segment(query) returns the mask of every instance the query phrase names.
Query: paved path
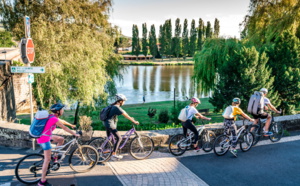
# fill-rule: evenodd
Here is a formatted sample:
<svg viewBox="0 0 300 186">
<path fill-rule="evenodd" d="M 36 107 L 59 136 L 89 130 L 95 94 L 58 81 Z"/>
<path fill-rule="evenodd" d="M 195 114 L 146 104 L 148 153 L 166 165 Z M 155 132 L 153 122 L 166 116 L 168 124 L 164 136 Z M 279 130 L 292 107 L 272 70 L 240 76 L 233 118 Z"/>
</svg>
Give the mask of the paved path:
<svg viewBox="0 0 300 186">
<path fill-rule="evenodd" d="M 177 158 L 168 153 L 164 153 L 154 152 L 148 160 L 136 160 L 126 153 L 122 161 L 110 161 L 104 166 L 97 165 L 95 169 L 87 173 L 75 173 L 66 165 L 56 172 L 52 172 L 48 180 L 56 186 L 59 185 L 65 186 L 73 184 L 77 186 L 96 185 L 114 185 L 137 186 L 141 185 L 146 186 L 159 185 L 237 185 L 299 185 L 300 181 L 299 173 L 300 167 L 299 159 L 300 149 L 300 136 L 285 137 L 279 142 L 273 143 L 268 140 L 262 141 L 256 146 L 248 152 L 244 153 L 239 151 L 239 158 L 234 158 L 229 152 L 224 156 L 218 157 L 212 153 L 187 151 L 184 155 Z M 17 161 L 27 153 L 24 149 L 11 149 L 0 147 L 0 172 L 0 186 L 21 185 L 14 177 L 14 167 Z"/>
</svg>

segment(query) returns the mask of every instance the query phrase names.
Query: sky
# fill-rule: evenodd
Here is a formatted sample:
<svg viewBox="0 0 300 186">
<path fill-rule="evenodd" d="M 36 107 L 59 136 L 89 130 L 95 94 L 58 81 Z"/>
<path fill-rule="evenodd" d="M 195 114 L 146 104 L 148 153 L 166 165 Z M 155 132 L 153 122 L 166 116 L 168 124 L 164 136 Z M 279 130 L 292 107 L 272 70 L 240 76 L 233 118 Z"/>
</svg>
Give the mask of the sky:
<svg viewBox="0 0 300 186">
<path fill-rule="evenodd" d="M 132 35 L 132 25 L 134 24 L 138 25 L 140 37 L 142 36 L 142 24 L 146 23 L 149 32 L 151 24 L 154 24 L 158 35 L 159 26 L 164 23 L 168 19 L 172 19 L 172 25 L 173 33 L 174 35 L 175 21 L 179 17 L 182 25 L 183 25 L 184 19 L 188 19 L 188 28 L 190 29 L 191 20 L 195 19 L 197 28 L 199 18 L 202 18 L 206 25 L 209 20 L 213 27 L 215 18 L 217 18 L 220 22 L 220 36 L 240 38 L 240 30 L 239 23 L 241 23 L 248 12 L 248 7 L 251 0 L 113 0 L 113 11 L 111 12 L 109 21 L 114 25 L 120 26 L 123 35 L 131 37 Z"/>
</svg>

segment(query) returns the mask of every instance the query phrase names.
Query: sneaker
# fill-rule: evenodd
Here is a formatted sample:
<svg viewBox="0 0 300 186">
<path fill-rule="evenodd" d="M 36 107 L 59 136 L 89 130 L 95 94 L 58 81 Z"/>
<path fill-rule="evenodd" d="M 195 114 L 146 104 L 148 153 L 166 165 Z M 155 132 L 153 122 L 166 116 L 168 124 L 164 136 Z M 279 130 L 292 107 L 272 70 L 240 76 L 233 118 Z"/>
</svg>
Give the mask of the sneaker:
<svg viewBox="0 0 300 186">
<path fill-rule="evenodd" d="M 123 158 L 123 156 L 121 155 L 112 155 L 112 157 L 119 160 Z"/>
<path fill-rule="evenodd" d="M 200 150 L 199 146 L 198 145 L 195 149 L 194 147 L 194 152 L 199 152 Z"/>
<path fill-rule="evenodd" d="M 266 136 L 270 136 L 274 134 L 273 133 L 269 131 L 264 131 L 264 135 Z"/>
<path fill-rule="evenodd" d="M 238 157 L 237 152 L 237 150 L 235 149 L 231 149 L 230 152 L 236 157 Z"/>
<path fill-rule="evenodd" d="M 40 180 L 37 185 L 40 186 L 52 186 L 52 184 L 50 184 L 47 180 L 44 182 L 43 182 Z"/>
</svg>

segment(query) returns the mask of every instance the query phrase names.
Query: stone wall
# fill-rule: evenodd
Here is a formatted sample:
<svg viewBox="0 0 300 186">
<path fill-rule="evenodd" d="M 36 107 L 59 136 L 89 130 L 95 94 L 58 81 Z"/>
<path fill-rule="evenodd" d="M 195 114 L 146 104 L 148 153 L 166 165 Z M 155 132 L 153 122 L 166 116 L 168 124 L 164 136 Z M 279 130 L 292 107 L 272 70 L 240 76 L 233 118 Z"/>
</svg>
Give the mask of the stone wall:
<svg viewBox="0 0 300 186">
<path fill-rule="evenodd" d="M 29 126 L 27 125 L 11 123 L 4 122 L 0 122 L 0 145 L 9 146 L 28 148 L 31 148 L 32 142 L 28 135 Z M 140 131 L 137 133 L 148 135 L 152 138 L 154 142 L 156 147 L 166 146 L 170 137 L 176 134 L 182 133 L 182 128 L 178 128 L 174 129 L 159 130 L 147 131 Z M 285 129 L 290 130 L 295 130 L 300 129 L 300 114 L 296 115 L 285 116 L 275 117 L 275 121 L 283 124 Z M 217 123 L 215 124 L 205 125 L 209 130 L 213 130 L 217 136 L 223 132 L 223 123 Z M 61 129 L 55 129 L 54 134 L 63 136 L 70 139 L 71 135 Z M 106 135 L 105 131 L 94 131 L 93 137 L 105 137 Z M 238 127 L 242 125 L 241 122 L 237 122 Z M 126 133 L 124 131 L 120 131 L 121 135 L 123 135 Z"/>
<path fill-rule="evenodd" d="M 29 113 L 30 111 L 30 100 L 29 89 L 28 78 L 28 74 L 26 73 L 17 73 L 19 74 L 14 74 L 13 80 L 14 86 L 14 92 L 15 96 L 16 108 L 17 112 L 20 113 L 24 112 Z"/>
</svg>

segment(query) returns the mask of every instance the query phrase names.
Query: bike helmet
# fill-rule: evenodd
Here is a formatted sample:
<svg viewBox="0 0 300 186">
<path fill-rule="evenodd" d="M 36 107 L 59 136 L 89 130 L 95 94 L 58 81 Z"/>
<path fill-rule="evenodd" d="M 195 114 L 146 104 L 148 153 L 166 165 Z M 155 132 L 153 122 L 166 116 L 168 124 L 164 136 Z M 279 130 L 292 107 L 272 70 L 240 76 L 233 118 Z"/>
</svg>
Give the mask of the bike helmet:
<svg viewBox="0 0 300 186">
<path fill-rule="evenodd" d="M 199 99 L 194 97 L 192 98 L 191 99 L 192 103 L 196 103 L 200 104 L 201 103 Z"/>
<path fill-rule="evenodd" d="M 236 104 L 240 104 L 241 102 L 242 101 L 238 98 L 235 98 L 231 101 Z"/>
<path fill-rule="evenodd" d="M 50 109 L 53 113 L 57 113 L 56 112 L 61 110 L 61 109 L 65 107 L 65 105 L 61 103 L 56 103 L 58 104 L 53 104 L 50 108 Z"/>
<path fill-rule="evenodd" d="M 127 99 L 125 95 L 121 94 L 116 94 L 116 101 L 126 101 Z"/>
<path fill-rule="evenodd" d="M 260 89 L 260 92 L 263 92 L 264 94 L 268 93 L 268 89 L 264 88 Z"/>
</svg>

